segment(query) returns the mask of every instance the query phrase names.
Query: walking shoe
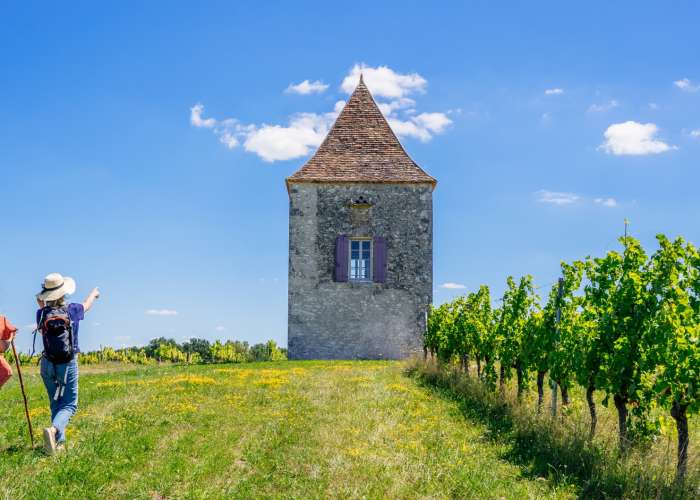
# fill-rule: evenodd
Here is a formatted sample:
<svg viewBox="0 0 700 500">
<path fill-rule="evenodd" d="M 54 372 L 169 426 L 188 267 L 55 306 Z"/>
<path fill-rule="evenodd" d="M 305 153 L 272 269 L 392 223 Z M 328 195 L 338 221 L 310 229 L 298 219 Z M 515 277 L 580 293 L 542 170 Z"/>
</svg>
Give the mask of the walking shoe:
<svg viewBox="0 0 700 500">
<path fill-rule="evenodd" d="M 56 451 L 56 428 L 52 426 L 48 428 L 44 428 L 43 432 L 44 442 L 44 451 L 49 455 L 53 455 Z"/>
<path fill-rule="evenodd" d="M 65 443 L 66 442 L 56 443 L 55 454 L 60 454 L 66 451 L 66 448 Z"/>
</svg>

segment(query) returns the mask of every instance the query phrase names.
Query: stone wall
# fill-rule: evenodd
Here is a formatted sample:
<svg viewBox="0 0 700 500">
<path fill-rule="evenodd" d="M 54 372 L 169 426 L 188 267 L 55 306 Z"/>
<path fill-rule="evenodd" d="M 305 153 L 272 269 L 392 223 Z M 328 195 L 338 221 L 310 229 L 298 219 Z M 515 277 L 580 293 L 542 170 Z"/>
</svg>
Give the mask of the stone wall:
<svg viewBox="0 0 700 500">
<path fill-rule="evenodd" d="M 428 184 L 345 184 L 291 183 L 290 188 L 289 283 L 288 347 L 290 359 L 401 359 L 421 350 L 427 305 L 432 302 L 432 186 Z M 387 273 L 385 283 L 363 282 L 338 283 L 333 281 L 335 242 L 338 235 L 353 237 L 385 237 L 387 246 Z M 355 203 L 362 196 L 367 203 Z"/>
</svg>

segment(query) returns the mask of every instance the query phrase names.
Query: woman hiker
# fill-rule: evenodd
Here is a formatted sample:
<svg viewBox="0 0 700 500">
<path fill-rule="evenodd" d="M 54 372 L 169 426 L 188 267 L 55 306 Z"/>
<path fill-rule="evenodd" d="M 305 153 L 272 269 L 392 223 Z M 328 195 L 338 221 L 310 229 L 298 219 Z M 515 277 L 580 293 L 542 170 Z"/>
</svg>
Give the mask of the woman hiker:
<svg viewBox="0 0 700 500">
<path fill-rule="evenodd" d="M 74 279 L 53 273 L 45 277 L 41 291 L 36 297 L 39 308 L 36 314 L 37 331 L 41 333 L 43 344 L 40 372 L 49 397 L 52 423 L 43 433 L 45 450 L 50 455 L 65 449 L 65 433 L 67 424 L 76 411 L 78 402 L 78 386 L 79 322 L 84 319 L 84 315 L 92 306 L 94 302 L 100 295 L 98 289 L 94 288 L 83 303 L 68 303 L 66 298 L 75 292 L 76 286 Z"/>
<path fill-rule="evenodd" d="M 12 371 L 10 366 L 3 354 L 7 350 L 17 331 L 17 328 L 12 325 L 4 316 L 0 315 L 0 388 L 7 382 L 12 375 Z"/>
</svg>

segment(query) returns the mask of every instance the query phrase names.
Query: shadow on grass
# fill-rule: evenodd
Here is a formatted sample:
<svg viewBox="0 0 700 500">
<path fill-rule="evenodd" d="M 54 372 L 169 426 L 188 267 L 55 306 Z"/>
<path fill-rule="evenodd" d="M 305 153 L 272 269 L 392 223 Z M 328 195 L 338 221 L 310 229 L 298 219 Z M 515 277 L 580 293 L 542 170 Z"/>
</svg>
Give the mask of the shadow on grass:
<svg viewBox="0 0 700 500">
<path fill-rule="evenodd" d="M 580 498 L 697 498 L 699 478 L 690 476 L 684 487 L 677 485 L 669 471 L 645 462 L 642 457 L 624 459 L 614 450 L 609 450 L 587 440 L 587 429 L 552 419 L 547 415 L 538 415 L 532 410 L 490 390 L 478 380 L 450 370 L 441 370 L 435 364 L 417 362 L 408 366 L 408 374 L 424 387 L 443 398 L 456 402 L 465 418 L 484 424 L 488 431 L 487 438 L 496 442 L 508 444 L 508 449 L 502 458 L 521 467 L 524 475 L 533 478 L 547 478 L 555 484 L 573 484 L 577 487 Z"/>
<path fill-rule="evenodd" d="M 31 451 L 28 446 L 24 446 L 16 444 L 5 447 L 6 448 L 0 449 L 0 454 L 7 456 L 10 455 L 16 455 L 21 453 L 25 453 Z"/>
<path fill-rule="evenodd" d="M 32 447 L 28 444 L 24 445 L 20 444 L 13 444 L 1 449 L 0 450 L 0 455 L 7 457 L 18 456 L 23 455 L 27 457 L 41 457 L 45 456 L 45 451 L 44 453 L 43 447 L 36 445 Z"/>
</svg>

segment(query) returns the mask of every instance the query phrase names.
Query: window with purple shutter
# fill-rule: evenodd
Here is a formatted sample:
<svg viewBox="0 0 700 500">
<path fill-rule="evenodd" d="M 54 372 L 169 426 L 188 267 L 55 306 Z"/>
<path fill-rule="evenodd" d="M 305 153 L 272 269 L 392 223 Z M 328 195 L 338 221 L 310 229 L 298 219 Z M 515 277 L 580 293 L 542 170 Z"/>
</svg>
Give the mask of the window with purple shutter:
<svg viewBox="0 0 700 500">
<path fill-rule="evenodd" d="M 348 282 L 348 255 L 349 245 L 347 236 L 341 235 L 336 238 L 335 261 L 334 280 L 337 282 Z"/>
<path fill-rule="evenodd" d="M 383 237 L 375 237 L 373 243 L 374 251 L 373 274 L 374 282 L 380 283 L 384 283 L 386 279 L 387 258 L 386 241 Z"/>
</svg>

